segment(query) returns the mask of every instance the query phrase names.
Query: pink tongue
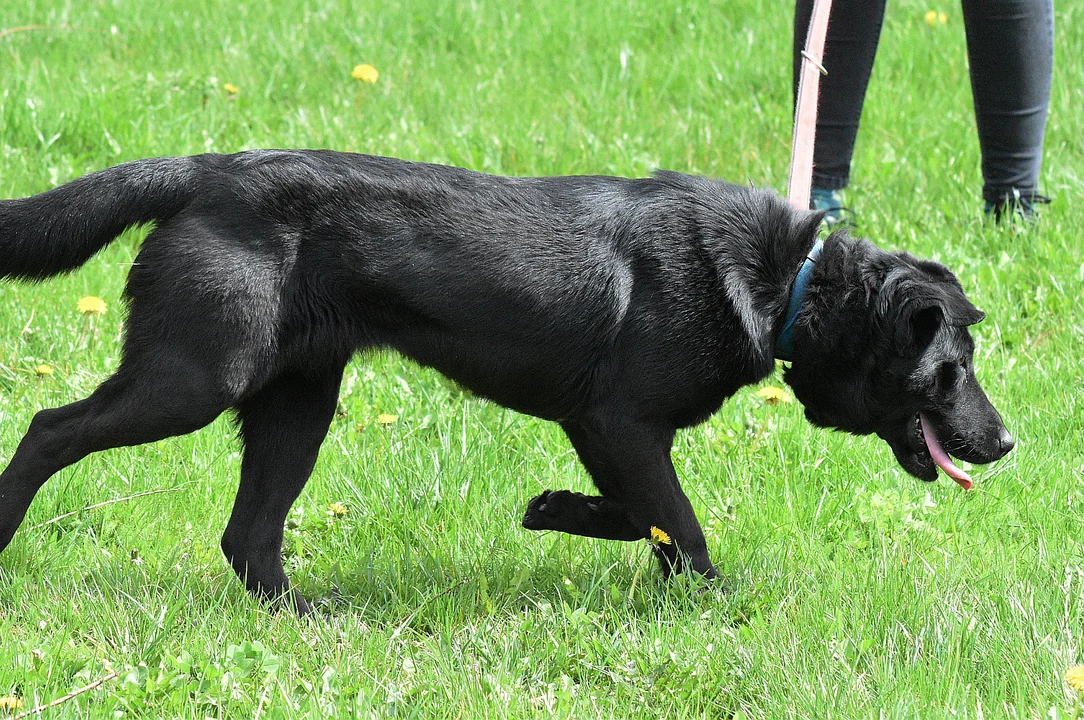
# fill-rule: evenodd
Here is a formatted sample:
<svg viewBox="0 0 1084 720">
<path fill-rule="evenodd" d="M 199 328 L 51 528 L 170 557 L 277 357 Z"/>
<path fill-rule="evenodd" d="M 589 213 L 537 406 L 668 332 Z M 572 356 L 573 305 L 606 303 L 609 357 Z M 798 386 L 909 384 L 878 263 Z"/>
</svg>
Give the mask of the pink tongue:
<svg viewBox="0 0 1084 720">
<path fill-rule="evenodd" d="M 954 464 L 939 442 L 933 429 L 924 414 L 920 414 L 920 423 L 924 439 L 929 452 L 934 461 L 945 473 L 951 477 L 965 490 L 969 490 L 972 486 L 972 479 L 967 473 Z"/>
</svg>

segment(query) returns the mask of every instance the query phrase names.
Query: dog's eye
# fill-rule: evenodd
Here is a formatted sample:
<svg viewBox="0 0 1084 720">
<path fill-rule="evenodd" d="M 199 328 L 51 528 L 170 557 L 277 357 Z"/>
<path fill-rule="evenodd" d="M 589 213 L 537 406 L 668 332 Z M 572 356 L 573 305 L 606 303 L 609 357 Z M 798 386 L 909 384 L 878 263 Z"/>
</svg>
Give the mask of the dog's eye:
<svg viewBox="0 0 1084 720">
<path fill-rule="evenodd" d="M 961 357 L 958 362 L 959 366 L 966 369 L 967 365 L 967 358 L 965 357 Z"/>
</svg>

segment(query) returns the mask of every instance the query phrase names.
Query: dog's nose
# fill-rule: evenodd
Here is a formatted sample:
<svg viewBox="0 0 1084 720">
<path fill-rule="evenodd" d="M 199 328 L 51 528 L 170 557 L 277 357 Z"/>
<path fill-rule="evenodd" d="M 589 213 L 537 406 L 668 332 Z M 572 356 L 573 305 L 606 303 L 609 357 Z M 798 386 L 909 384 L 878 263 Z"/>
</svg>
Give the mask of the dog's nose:
<svg viewBox="0 0 1084 720">
<path fill-rule="evenodd" d="M 1015 445 L 1015 441 L 1011 434 L 1004 428 L 1002 428 L 998 439 L 1000 453 L 1002 456 L 1011 451 Z"/>
</svg>

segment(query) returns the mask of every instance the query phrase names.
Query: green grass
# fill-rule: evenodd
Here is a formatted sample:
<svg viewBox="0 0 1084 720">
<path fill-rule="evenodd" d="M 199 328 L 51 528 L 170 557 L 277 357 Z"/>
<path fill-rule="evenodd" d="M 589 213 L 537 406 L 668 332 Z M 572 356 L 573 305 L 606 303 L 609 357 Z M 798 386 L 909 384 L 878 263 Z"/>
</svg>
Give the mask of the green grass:
<svg viewBox="0 0 1084 720">
<path fill-rule="evenodd" d="M 646 547 L 522 531 L 517 525 L 526 501 L 544 487 L 587 489 L 589 482 L 557 428 L 469 397 L 435 374 L 383 354 L 352 364 L 320 463 L 290 520 L 286 546 L 289 573 L 320 610 L 308 622 L 269 612 L 247 596 L 217 551 L 238 475 L 239 451 L 227 418 L 189 437 L 92 456 L 54 478 L 40 493 L 16 539 L 0 558 L 0 696 L 22 697 L 26 710 L 116 671 L 119 676 L 49 712 L 49 717 L 714 717 L 1068 717 L 1074 707 L 1063 670 L 1084 660 L 1084 405 L 1082 401 L 1084 138 L 1084 9 L 1066 1 L 1058 8 L 1057 63 L 1043 187 L 1054 199 L 1038 229 L 1020 234 L 981 221 L 978 158 L 958 3 L 892 2 L 862 126 L 848 203 L 857 209 L 861 232 L 883 245 L 946 261 L 989 318 L 976 329 L 980 377 L 1019 441 L 1010 458 L 977 472 L 977 488 L 966 495 L 949 481 L 924 486 L 901 473 L 883 442 L 814 430 L 795 405 L 768 406 L 745 389 L 704 426 L 680 434 L 674 456 L 731 593 L 700 593 L 680 582 L 665 586 Z M 106 165 L 143 156 L 266 147 L 326 147 L 437 161 L 508 174 L 647 173 L 656 166 L 783 188 L 788 164 L 790 6 L 764 0 L 682 4 L 673 0 L 445 3 L 438 0 L 279 0 L 257 3 L 216 0 L 18 0 L 0 5 L 0 28 L 48 25 L 0 37 L 0 197 L 26 196 Z M 116 367 L 123 321 L 121 290 L 140 238 L 132 233 L 70 276 L 39 285 L 0 284 L 0 464 L 7 461 L 35 411 L 84 397 Z M 101 295 L 110 309 L 91 327 L 74 310 L 82 295 Z M 348 74 L 362 61 L 380 69 L 379 83 L 362 88 Z M 921 18 L 930 7 L 948 12 L 949 24 L 931 28 Z M 329 515 L 333 501 L 349 507 L 346 516 Z"/>
</svg>

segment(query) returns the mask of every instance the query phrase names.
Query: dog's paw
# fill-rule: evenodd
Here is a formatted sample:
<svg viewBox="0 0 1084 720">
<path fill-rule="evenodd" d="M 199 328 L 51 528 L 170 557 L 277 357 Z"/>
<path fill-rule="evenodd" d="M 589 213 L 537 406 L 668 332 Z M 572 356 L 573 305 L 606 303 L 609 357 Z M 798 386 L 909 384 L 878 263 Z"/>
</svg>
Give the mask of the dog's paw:
<svg viewBox="0 0 1084 720">
<path fill-rule="evenodd" d="M 553 494 L 551 490 L 546 490 L 539 495 L 530 500 L 521 523 L 524 528 L 532 530 L 541 530 L 546 529 L 543 523 L 545 513 L 548 507 L 549 498 Z"/>
<path fill-rule="evenodd" d="M 313 608 L 298 590 L 294 588 L 287 588 L 286 592 L 278 596 L 271 599 L 272 606 L 277 609 L 293 613 L 299 618 L 304 618 L 308 616 L 313 612 Z"/>
<path fill-rule="evenodd" d="M 566 490 L 552 491 L 548 490 L 530 501 L 522 522 L 523 527 L 533 530 L 551 530 L 592 538 L 626 541 L 642 539 L 644 535 L 632 524 L 624 507 L 620 504 L 602 497 L 586 495 Z"/>
<path fill-rule="evenodd" d="M 534 530 L 561 530 L 564 526 L 558 521 L 567 516 L 569 509 L 582 504 L 586 498 L 582 494 L 564 490 L 555 491 L 547 490 L 530 501 L 522 521 L 522 526 L 527 529 Z"/>
</svg>

